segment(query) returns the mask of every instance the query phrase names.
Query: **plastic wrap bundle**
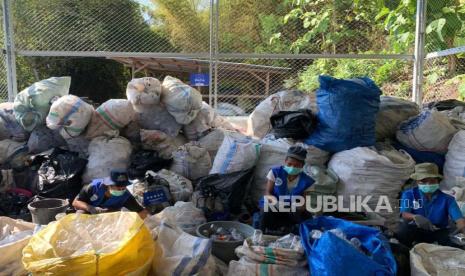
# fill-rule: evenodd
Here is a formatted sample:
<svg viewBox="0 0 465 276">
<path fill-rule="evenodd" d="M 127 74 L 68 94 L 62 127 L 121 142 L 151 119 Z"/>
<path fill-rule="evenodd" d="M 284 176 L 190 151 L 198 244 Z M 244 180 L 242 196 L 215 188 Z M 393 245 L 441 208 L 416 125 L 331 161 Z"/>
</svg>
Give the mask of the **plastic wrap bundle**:
<svg viewBox="0 0 465 276">
<path fill-rule="evenodd" d="M 111 169 L 127 169 L 130 163 L 130 158 L 132 151 L 132 147 L 130 143 L 126 138 L 120 137 L 112 137 L 100 136 L 95 138 L 90 142 L 88 152 L 89 150 L 89 157 L 87 166 L 83 178 L 84 183 L 90 183 L 93 179 L 109 177 Z"/>
<path fill-rule="evenodd" d="M 20 142 L 26 141 L 30 135 L 16 119 L 13 110 L 13 103 L 2 103 L 0 105 L 4 105 L 4 108 L 0 108 L 0 124 L 1 140 L 8 139 L 14 140 Z"/>
<path fill-rule="evenodd" d="M 178 135 L 178 137 L 174 138 L 161 131 L 155 130 L 150 130 L 140 129 L 140 135 L 143 148 L 149 150 L 154 150 L 159 152 L 160 156 L 166 159 L 171 158 L 173 152 L 179 148 L 177 147 L 184 145 L 186 141 L 182 135 Z"/>
<path fill-rule="evenodd" d="M 411 275 L 414 276 L 447 275 L 465 275 L 465 256 L 462 249 L 425 243 L 421 243 L 414 246 L 410 253 L 410 259 Z"/>
<path fill-rule="evenodd" d="M 135 212 L 114 212 L 96 215 L 72 214 L 65 216 L 55 223 L 51 223 L 34 235 L 24 249 L 22 261 L 27 271 L 39 275 L 49 274 L 56 275 L 148 275 L 154 256 L 154 247 L 149 230 L 145 226 L 143 221 Z"/>
<path fill-rule="evenodd" d="M 204 176 L 208 175 L 211 168 L 212 168 L 212 164 L 210 156 L 205 148 L 202 148 L 198 142 L 190 142 L 180 147 L 175 151 L 173 153 L 173 163 L 170 170 L 191 180 L 194 180 Z"/>
<path fill-rule="evenodd" d="M 160 105 L 154 105 L 150 106 L 146 106 L 142 108 L 139 108 L 138 112 L 136 115 L 136 119 L 141 129 L 155 130 L 159 130 L 164 132 L 173 137 L 177 136 L 182 127 L 181 125 L 177 123 L 175 119 L 165 108 Z"/>
<path fill-rule="evenodd" d="M 305 142 L 307 144 L 312 145 L 329 152 L 337 152 L 361 146 L 370 146 L 374 145 L 376 140 L 375 133 L 375 127 L 376 115 L 378 111 L 381 91 L 372 80 L 368 78 L 345 79 L 338 79 L 328 76 L 319 76 L 320 87 L 317 92 L 317 100 L 319 111 L 317 114 L 318 120 L 318 126 Z"/>
<path fill-rule="evenodd" d="M 206 219 L 202 210 L 195 207 L 194 203 L 190 202 L 177 201 L 174 206 L 167 207 L 161 212 L 150 217 L 146 218 L 145 223 L 149 229 L 153 230 L 164 222 L 170 225 L 175 226 L 180 228 L 184 231 L 192 235 L 195 235 L 197 227 L 202 224 L 206 223 Z"/>
<path fill-rule="evenodd" d="M 429 151 L 443 154 L 447 152 L 447 148 L 452 138 L 457 131 L 457 129 L 452 125 L 447 117 L 439 112 L 434 110 L 432 111 L 426 110 L 421 112 L 418 116 L 411 118 L 400 125 L 396 135 L 399 142 L 409 147 L 422 151 Z"/>
<path fill-rule="evenodd" d="M 71 77 L 53 77 L 35 83 L 22 91 L 16 96 L 14 103 L 14 114 L 18 122 L 28 131 L 32 131 L 37 125 L 43 125 L 48 114 L 53 100 L 60 97 L 68 94 L 71 81 Z"/>
<path fill-rule="evenodd" d="M 271 95 L 259 104 L 248 118 L 248 129 L 247 133 L 255 137 L 262 138 L 271 130 L 270 117 L 274 114 L 280 111 L 296 111 L 300 109 L 312 109 L 311 103 L 309 95 L 297 90 L 284 90 Z"/>
<path fill-rule="evenodd" d="M 387 138 L 395 138 L 396 134 L 397 128 L 399 124 L 408 119 L 419 114 L 419 108 L 417 104 L 413 102 L 399 98 L 387 96 L 381 96 L 380 100 L 380 104 L 379 111 L 376 118 L 376 138 L 378 142 Z"/>
<path fill-rule="evenodd" d="M 213 130 L 203 137 L 199 139 L 199 141 L 200 145 L 208 151 L 212 160 L 214 160 L 218 151 L 218 150 L 222 143 L 224 139 L 225 135 L 225 131 L 222 129 L 215 129 Z"/>
<path fill-rule="evenodd" d="M 202 101 L 202 107 L 199 113 L 195 119 L 187 125 L 183 126 L 183 132 L 186 137 L 191 141 L 196 141 L 208 134 L 212 128 L 220 128 L 232 130 L 234 129 L 232 125 L 227 122 L 224 118 L 217 114 L 215 110 L 206 103 Z"/>
<path fill-rule="evenodd" d="M 191 196 L 193 192 L 192 182 L 188 179 L 180 175 L 168 170 L 162 169 L 155 174 L 164 179 L 169 183 L 169 187 L 171 195 L 172 195 L 175 202 L 180 201 L 190 201 Z"/>
<path fill-rule="evenodd" d="M 54 130 L 59 129 L 62 137 L 66 139 L 79 136 L 85 129 L 90 121 L 94 108 L 89 104 L 85 102 L 78 97 L 73 95 L 66 95 L 53 102 L 47 117 L 46 120 L 47 127 Z"/>
<path fill-rule="evenodd" d="M 359 147 L 349 150 L 340 152 L 334 155 L 327 166 L 334 171 L 339 178 L 340 182 L 338 189 L 338 195 L 344 196 L 344 206 L 349 207 L 350 195 L 359 196 L 372 196 L 368 202 L 368 206 L 374 211 L 381 196 L 387 196 L 392 212 L 384 208 L 379 210 L 381 215 L 387 219 L 388 227 L 394 227 L 398 221 L 398 203 L 397 198 L 402 186 L 414 170 L 415 162 L 409 155 L 402 151 L 392 150 L 382 150 L 378 151 L 374 149 L 363 147 Z M 382 201 L 380 207 L 386 207 L 386 202 Z"/>
<path fill-rule="evenodd" d="M 184 83 L 178 79 L 170 76 L 166 76 L 162 84 L 162 101 L 166 107 L 167 111 L 174 117 L 179 124 L 186 125 L 193 121 L 197 116 L 201 109 L 202 105 L 202 97 L 200 93 L 195 89 Z"/>
<path fill-rule="evenodd" d="M 254 141 L 249 137 L 246 137 L 237 133 L 228 133 L 226 134 L 214 160 L 210 174 L 214 174 L 216 173 L 223 174 L 251 169 L 256 164 L 259 159 L 260 153 L 260 145 Z"/>
<path fill-rule="evenodd" d="M 86 138 L 94 138 L 98 136 L 104 135 L 108 131 L 119 130 L 123 128 L 129 124 L 135 117 L 135 113 L 131 104 L 128 100 L 120 99 L 110 99 L 99 106 L 93 113 L 89 124 L 86 130 Z"/>
<path fill-rule="evenodd" d="M 455 134 L 448 147 L 448 151 L 446 155 L 446 161 L 444 165 L 444 178 L 441 184 L 442 188 L 450 189 L 455 186 L 461 186 L 465 184 L 465 130 L 461 130 Z"/>
<path fill-rule="evenodd" d="M 35 154 L 43 152 L 56 147 L 67 146 L 66 142 L 57 130 L 52 130 L 44 126 L 40 126 L 35 128 L 32 132 L 30 136 L 27 144 L 29 153 Z"/>
<path fill-rule="evenodd" d="M 127 86 L 126 93 L 127 98 L 131 103 L 136 111 L 139 111 L 139 108 L 144 106 L 151 105 L 159 104 L 160 100 L 161 92 L 161 84 L 159 80 L 155 78 L 149 77 L 142 78 L 133 79 L 129 82 Z"/>
</svg>

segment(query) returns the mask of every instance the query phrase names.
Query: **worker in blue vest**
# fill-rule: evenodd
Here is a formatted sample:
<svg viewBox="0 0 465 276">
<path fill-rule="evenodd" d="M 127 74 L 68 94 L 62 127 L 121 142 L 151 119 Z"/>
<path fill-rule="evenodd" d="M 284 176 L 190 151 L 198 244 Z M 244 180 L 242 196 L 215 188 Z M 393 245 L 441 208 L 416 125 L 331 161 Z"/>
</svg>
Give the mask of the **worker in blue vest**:
<svg viewBox="0 0 465 276">
<path fill-rule="evenodd" d="M 266 233 L 273 234 L 274 231 L 279 232 L 291 232 L 295 229 L 295 225 L 310 217 L 310 215 L 305 209 L 305 205 L 295 209 L 296 212 L 279 210 L 279 201 L 287 201 L 293 204 L 292 196 L 304 196 L 305 193 L 314 182 L 312 178 L 303 172 L 303 168 L 307 152 L 303 147 L 297 146 L 291 146 L 287 153 L 284 165 L 275 167 L 270 170 L 267 177 L 265 196 L 260 202 L 261 214 L 260 228 Z M 274 208 L 266 208 L 264 204 L 274 204 Z"/>
<path fill-rule="evenodd" d="M 82 188 L 80 192 L 74 200 L 72 204 L 78 213 L 96 214 L 121 210 L 124 207 L 130 211 L 137 212 L 143 220 L 148 215 L 148 211 L 138 203 L 134 197 L 126 188 L 130 183 L 126 170 L 116 169 L 110 172 L 110 176 L 103 179 L 95 179 L 88 185 Z"/>
<path fill-rule="evenodd" d="M 416 181 L 417 186 L 408 190 L 404 191 L 401 197 L 400 208 L 402 220 L 396 233 L 396 238 L 403 244 L 409 247 L 414 243 L 426 242 L 427 243 L 432 243 L 436 242 L 441 245 L 452 246 L 456 246 L 450 240 L 449 235 L 453 232 L 464 232 L 465 228 L 465 220 L 457 203 L 453 197 L 439 190 L 439 182 L 442 177 L 438 172 L 438 166 L 432 163 L 421 163 L 416 166 L 411 178 Z M 450 218 L 455 224 L 457 228 L 453 231 L 449 228 L 450 222 Z"/>
</svg>

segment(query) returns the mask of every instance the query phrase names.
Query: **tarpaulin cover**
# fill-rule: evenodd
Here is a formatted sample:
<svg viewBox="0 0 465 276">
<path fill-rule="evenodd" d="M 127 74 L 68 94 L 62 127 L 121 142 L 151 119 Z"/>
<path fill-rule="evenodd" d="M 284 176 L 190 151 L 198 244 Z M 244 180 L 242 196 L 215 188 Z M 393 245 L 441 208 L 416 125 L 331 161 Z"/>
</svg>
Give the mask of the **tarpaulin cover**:
<svg viewBox="0 0 465 276">
<path fill-rule="evenodd" d="M 365 226 L 360 225 L 336 218 L 323 216 L 317 218 L 308 220 L 300 225 L 300 233 L 303 245 L 306 252 L 311 273 L 313 275 L 325 276 L 342 275 L 358 276 L 367 275 L 396 275 L 397 267 L 396 262 L 391 250 L 388 242 L 379 230 Z M 339 228 L 347 237 L 349 240 L 354 237 L 359 239 L 363 247 L 370 253 L 366 255 L 359 251 L 348 242 L 326 230 Z M 320 239 L 311 239 L 311 232 L 314 228 L 320 230 L 323 228 L 325 231 Z"/>
<path fill-rule="evenodd" d="M 329 152 L 337 152 L 353 148 L 359 146 L 371 146 L 375 144 L 375 127 L 376 115 L 379 109 L 381 91 L 371 79 L 367 78 L 360 78 L 348 80 L 338 79 L 328 76 L 319 76 L 320 87 L 316 93 L 319 110 L 317 114 L 318 120 L 318 125 L 314 132 L 306 139 L 306 143 L 312 145 Z"/>
</svg>

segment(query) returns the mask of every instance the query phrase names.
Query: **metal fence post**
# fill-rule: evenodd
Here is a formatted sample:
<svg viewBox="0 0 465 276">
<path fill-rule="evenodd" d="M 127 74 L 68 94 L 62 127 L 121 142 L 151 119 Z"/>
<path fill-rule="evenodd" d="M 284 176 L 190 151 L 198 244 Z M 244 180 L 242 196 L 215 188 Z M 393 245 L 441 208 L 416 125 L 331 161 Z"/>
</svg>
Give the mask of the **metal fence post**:
<svg viewBox="0 0 465 276">
<path fill-rule="evenodd" d="M 423 92 L 423 71 L 425 55 L 425 36 L 426 18 L 426 14 L 427 0 L 417 0 L 416 24 L 415 37 L 414 67 L 413 70 L 413 86 L 412 101 L 413 101 L 420 105 L 422 104 Z"/>
<path fill-rule="evenodd" d="M 11 17 L 11 6 L 10 0 L 3 0 L 3 18 L 4 36 L 4 40 L 6 51 L 6 66 L 7 72 L 8 94 L 8 101 L 13 101 L 17 93 L 16 63 L 15 58 L 15 48 L 13 35 L 13 31 Z"/>
<path fill-rule="evenodd" d="M 214 52 L 213 45 L 213 37 L 214 17 L 214 6 L 215 0 L 210 0 L 210 11 L 209 32 L 209 105 L 212 106 L 213 100 L 213 50 Z"/>
</svg>

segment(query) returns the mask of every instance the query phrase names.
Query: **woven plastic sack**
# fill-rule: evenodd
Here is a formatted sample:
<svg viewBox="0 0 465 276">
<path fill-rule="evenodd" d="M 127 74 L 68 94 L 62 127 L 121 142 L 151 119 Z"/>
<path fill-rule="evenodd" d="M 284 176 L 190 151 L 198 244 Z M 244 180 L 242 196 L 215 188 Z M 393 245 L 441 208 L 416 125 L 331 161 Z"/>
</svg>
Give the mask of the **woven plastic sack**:
<svg viewBox="0 0 465 276">
<path fill-rule="evenodd" d="M 212 164 L 210 156 L 208 152 L 205 148 L 201 147 L 198 142 L 190 142 L 180 147 L 175 151 L 173 153 L 173 162 L 170 170 L 191 180 L 194 180 L 204 176 L 208 175 L 211 168 L 212 168 Z"/>
<path fill-rule="evenodd" d="M 193 121 L 196 118 L 202 107 L 202 96 L 197 90 L 190 86 L 184 83 L 178 79 L 170 76 L 166 76 L 162 84 L 162 101 L 165 106 L 167 110 L 176 120 L 179 124 L 186 125 Z"/>
<path fill-rule="evenodd" d="M 120 137 L 112 137 L 100 136 L 95 138 L 90 142 L 88 150 L 89 154 L 88 163 L 83 178 L 84 183 L 90 183 L 93 179 L 109 177 L 111 169 L 127 169 L 130 163 L 130 158 L 132 151 L 132 147 L 130 143 L 126 138 Z"/>
<path fill-rule="evenodd" d="M 451 275 L 465 275 L 465 255 L 463 249 L 424 243 L 420 243 L 413 247 L 410 252 L 410 259 L 411 275 L 416 276 Z"/>
<path fill-rule="evenodd" d="M 465 130 L 465 106 L 458 106 L 450 110 L 441 111 L 441 113 L 445 114 L 450 120 L 452 125 L 458 129 Z"/>
<path fill-rule="evenodd" d="M 86 130 L 86 138 L 92 138 L 103 135 L 109 131 L 115 130 L 119 130 L 123 128 L 129 124 L 135 117 L 135 113 L 133 109 L 132 105 L 128 100 L 120 99 L 110 99 L 99 106 L 93 113 L 89 124 Z"/>
<path fill-rule="evenodd" d="M 295 111 L 301 109 L 312 109 L 310 98 L 308 94 L 298 90 L 284 90 L 271 95 L 259 104 L 251 114 L 248 119 L 248 128 L 247 133 L 258 138 L 263 138 L 267 133 L 271 131 L 270 117 L 274 114 L 280 111 Z"/>
<path fill-rule="evenodd" d="M 77 96 L 71 95 L 67 95 L 60 98 L 53 103 L 50 109 L 50 111 L 46 119 L 47 127 L 54 130 L 59 129 L 62 137 L 66 139 L 76 137 L 80 135 L 84 131 L 91 119 L 94 109 L 91 105 L 85 102 Z"/>
<path fill-rule="evenodd" d="M 139 78 L 133 79 L 128 83 L 126 91 L 127 98 L 131 103 L 136 111 L 139 111 L 139 108 L 148 105 L 152 105 L 159 104 L 160 100 L 161 92 L 161 84 L 159 80 L 155 78 L 149 77 L 145 77 L 143 78 Z"/>
<path fill-rule="evenodd" d="M 271 275 L 288 276 L 305 276 L 310 275 L 307 267 L 291 267 L 284 265 L 257 263 L 249 262 L 241 258 L 238 262 L 234 260 L 229 263 L 229 268 L 227 276 L 248 275 L 265 276 Z"/>
<path fill-rule="evenodd" d="M 225 137 L 214 160 L 210 174 L 214 174 L 216 173 L 223 174 L 246 170 L 252 168 L 258 162 L 260 154 L 260 145 L 254 141 L 249 137 L 246 137 L 237 133 L 228 133 Z"/>
<path fill-rule="evenodd" d="M 187 125 L 183 126 L 183 132 L 187 139 L 191 141 L 196 141 L 200 139 L 206 135 L 210 132 L 212 128 L 219 128 L 231 130 L 235 128 L 222 117 L 216 113 L 217 112 L 206 103 L 202 101 L 202 107 L 199 113 L 195 119 Z"/>
<path fill-rule="evenodd" d="M 138 109 L 138 113 L 136 115 L 136 119 L 140 127 L 140 128 L 150 130 L 159 130 L 164 132 L 168 134 L 169 136 L 174 137 L 178 135 L 182 127 L 176 120 L 163 106 L 159 105 L 152 105 L 150 106 L 146 106 Z"/>
<path fill-rule="evenodd" d="M 96 215 L 72 214 L 66 216 L 54 223 L 48 225 L 33 236 L 23 251 L 23 263 L 26 269 L 34 274 L 41 275 L 47 274 L 56 275 L 148 275 L 154 255 L 154 247 L 149 230 L 145 226 L 143 221 L 135 212 L 115 212 Z"/>
<path fill-rule="evenodd" d="M 465 130 L 461 130 L 455 134 L 448 147 L 448 151 L 446 155 L 446 161 L 444 165 L 444 178 L 441 183 L 441 187 L 446 189 L 450 189 L 455 186 L 460 186 L 464 187 L 465 181 Z"/>
<path fill-rule="evenodd" d="M 173 152 L 177 150 L 179 146 L 183 145 L 187 142 L 183 136 L 179 135 L 175 138 L 170 136 L 162 131 L 141 129 L 140 134 L 142 144 L 142 148 L 148 150 L 154 150 L 159 152 L 160 156 L 166 159 L 168 159 L 172 157 Z"/>
<path fill-rule="evenodd" d="M 203 137 L 199 139 L 199 141 L 200 145 L 208 151 L 212 160 L 214 160 L 218 151 L 218 150 L 222 143 L 224 139 L 225 134 L 225 130 L 221 129 L 215 129 L 213 130 Z"/>
<path fill-rule="evenodd" d="M 399 98 L 387 96 L 381 96 L 380 100 L 380 104 L 379 111 L 376 117 L 376 138 L 378 142 L 387 138 L 395 138 L 396 134 L 397 128 L 399 124 L 408 119 L 419 114 L 419 108 L 417 104 L 413 102 Z"/>
<path fill-rule="evenodd" d="M 443 154 L 447 152 L 447 148 L 453 136 L 458 130 L 453 126 L 445 115 L 437 111 L 424 110 L 417 116 L 411 118 L 400 125 L 396 135 L 399 142 L 409 147 L 422 151 L 429 151 Z"/>
<path fill-rule="evenodd" d="M 0 275 L 26 275 L 27 273 L 21 262 L 23 248 L 27 245 L 33 233 L 34 228 L 34 224 L 32 223 L 19 220 L 15 220 L 8 217 L 0 217 Z"/>
<path fill-rule="evenodd" d="M 14 101 L 14 113 L 17 120 L 27 131 L 32 131 L 36 126 L 44 124 L 52 104 L 52 100 L 68 94 L 71 81 L 71 77 L 53 77 L 35 83 L 22 91 L 17 95 Z"/>
<path fill-rule="evenodd" d="M 175 202 L 180 201 L 190 201 L 191 196 L 193 192 L 192 182 L 188 179 L 180 175 L 166 169 L 162 169 L 155 174 L 166 180 L 169 184 L 169 189 L 172 196 Z"/>
</svg>

